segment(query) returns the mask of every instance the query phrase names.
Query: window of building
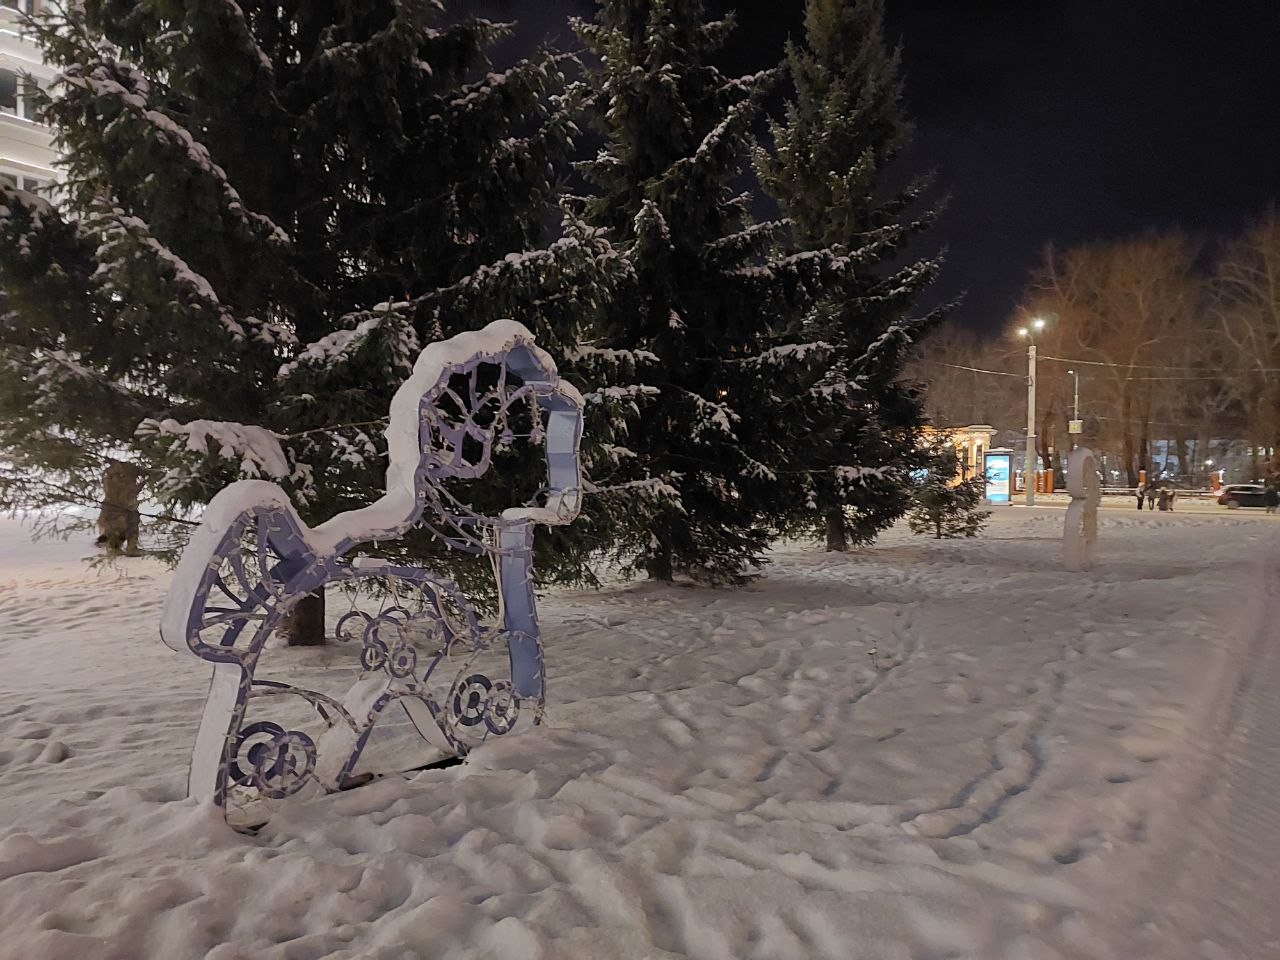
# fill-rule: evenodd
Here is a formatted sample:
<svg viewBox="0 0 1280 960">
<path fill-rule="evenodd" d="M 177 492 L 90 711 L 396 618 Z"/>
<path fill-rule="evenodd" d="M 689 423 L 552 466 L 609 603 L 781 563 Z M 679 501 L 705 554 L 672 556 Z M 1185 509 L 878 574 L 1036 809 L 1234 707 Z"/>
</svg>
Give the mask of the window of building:
<svg viewBox="0 0 1280 960">
<path fill-rule="evenodd" d="M 23 117 L 34 122 L 42 122 L 39 99 L 40 87 L 39 83 L 32 78 L 26 78 L 21 84 L 21 101 L 19 108 Z"/>
<path fill-rule="evenodd" d="M 46 179 L 12 171 L 0 170 L 0 181 L 13 188 L 35 193 L 44 193 L 52 181 Z"/>
<path fill-rule="evenodd" d="M 37 122 L 41 121 L 38 96 L 40 91 L 40 83 L 32 78 L 25 78 L 10 70 L 0 69 L 0 113 Z"/>
<path fill-rule="evenodd" d="M 0 113 L 16 116 L 19 115 L 19 100 L 18 96 L 19 82 L 18 75 L 13 71 L 0 69 Z"/>
</svg>

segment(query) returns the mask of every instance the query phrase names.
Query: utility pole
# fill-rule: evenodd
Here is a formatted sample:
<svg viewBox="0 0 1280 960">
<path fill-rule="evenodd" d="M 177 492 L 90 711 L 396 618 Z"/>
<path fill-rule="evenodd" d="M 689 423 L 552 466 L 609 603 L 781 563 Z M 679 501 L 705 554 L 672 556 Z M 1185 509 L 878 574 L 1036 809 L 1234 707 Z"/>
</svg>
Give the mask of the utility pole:
<svg viewBox="0 0 1280 960">
<path fill-rule="evenodd" d="M 1036 463 L 1035 406 L 1036 402 L 1036 349 L 1034 337 L 1037 332 L 1044 330 L 1047 322 L 1042 316 L 1032 319 L 1028 326 L 1017 329 L 1017 335 L 1028 341 L 1027 410 L 1027 425 L 1026 454 L 1024 470 L 1025 502 L 1027 506 L 1035 506 L 1034 478 Z"/>
<path fill-rule="evenodd" d="M 1069 437 L 1071 448 L 1074 449 L 1077 445 L 1075 432 L 1080 422 L 1079 409 L 1079 373 L 1073 369 L 1068 369 L 1068 374 L 1073 376 L 1074 380 L 1073 413 L 1072 417 L 1073 425 L 1069 433 Z"/>
<path fill-rule="evenodd" d="M 1028 413 L 1024 481 L 1026 497 L 1025 502 L 1027 506 L 1035 506 L 1035 480 L 1036 443 L 1035 422 L 1036 388 L 1036 362 L 1037 356 L 1035 343 L 1031 342 L 1028 347 L 1027 406 Z"/>
</svg>

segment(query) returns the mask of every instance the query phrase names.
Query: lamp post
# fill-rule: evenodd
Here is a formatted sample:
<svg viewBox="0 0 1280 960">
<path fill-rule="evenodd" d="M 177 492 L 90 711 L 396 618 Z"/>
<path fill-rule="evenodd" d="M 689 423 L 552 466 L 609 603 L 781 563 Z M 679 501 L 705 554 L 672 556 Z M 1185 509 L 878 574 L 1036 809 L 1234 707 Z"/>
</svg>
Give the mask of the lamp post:
<svg viewBox="0 0 1280 960">
<path fill-rule="evenodd" d="M 1046 324 L 1045 318 L 1034 318 L 1029 325 L 1018 329 L 1017 334 L 1028 341 L 1027 410 L 1026 453 L 1024 469 L 1025 502 L 1027 506 L 1035 506 L 1034 480 L 1036 451 L 1035 414 L 1036 392 L 1036 346 L 1034 340 L 1035 334 L 1043 330 Z"/>
<path fill-rule="evenodd" d="M 1069 433 L 1070 445 L 1072 450 L 1076 446 L 1075 431 L 1081 430 L 1079 411 L 1079 373 L 1070 368 L 1067 372 L 1074 377 L 1072 424 Z"/>
</svg>

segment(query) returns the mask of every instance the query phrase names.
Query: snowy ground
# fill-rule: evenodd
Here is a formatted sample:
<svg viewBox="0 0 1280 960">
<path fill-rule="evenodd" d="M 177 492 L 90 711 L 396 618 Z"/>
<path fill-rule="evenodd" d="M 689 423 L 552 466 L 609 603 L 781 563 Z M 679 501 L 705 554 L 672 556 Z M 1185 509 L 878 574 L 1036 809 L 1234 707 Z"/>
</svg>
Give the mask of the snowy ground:
<svg viewBox="0 0 1280 960">
<path fill-rule="evenodd" d="M 549 726 L 484 745 L 470 763 L 289 805 L 255 837 L 242 836 L 183 799 L 185 767 L 206 684 L 203 664 L 164 649 L 155 630 L 166 574 L 149 560 L 128 561 L 126 576 L 86 571 L 87 543 L 27 543 L 15 522 L 0 521 L 0 951 L 3 960 L 117 958 L 392 958 L 876 960 L 1280 957 L 1280 648 L 1275 641 L 1280 530 L 1269 517 L 1104 512 L 1097 570 L 1073 577 L 1059 570 L 1061 510 L 1005 508 L 978 541 L 931 542 L 894 531 L 878 548 L 840 558 L 793 546 L 778 551 L 769 577 L 742 591 L 711 591 L 641 586 L 547 598 L 542 607 L 551 679 Z M 280 650 L 306 670 L 325 654 Z"/>
</svg>

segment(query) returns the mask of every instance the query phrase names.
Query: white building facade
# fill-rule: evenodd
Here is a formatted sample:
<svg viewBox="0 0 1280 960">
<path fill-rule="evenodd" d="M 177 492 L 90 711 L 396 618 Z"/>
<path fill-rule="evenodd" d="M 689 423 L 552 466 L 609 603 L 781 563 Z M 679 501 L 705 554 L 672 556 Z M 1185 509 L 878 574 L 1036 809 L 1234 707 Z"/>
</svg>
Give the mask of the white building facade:
<svg viewBox="0 0 1280 960">
<path fill-rule="evenodd" d="M 42 191 L 55 179 L 54 154 L 50 132 L 37 118 L 31 85 L 46 87 L 53 80 L 55 72 L 43 63 L 39 46 L 23 29 L 24 15 L 37 12 L 42 0 L 0 0 L 0 178 L 22 189 Z"/>
</svg>

